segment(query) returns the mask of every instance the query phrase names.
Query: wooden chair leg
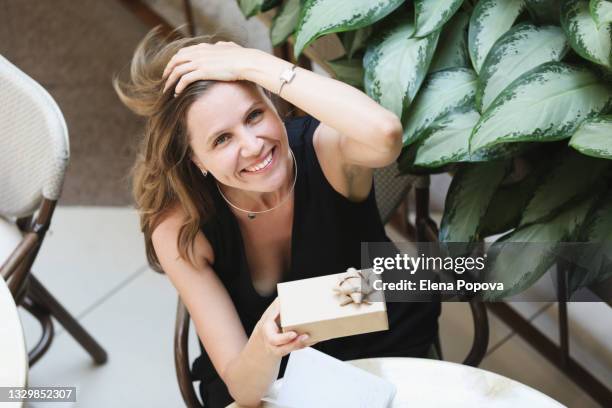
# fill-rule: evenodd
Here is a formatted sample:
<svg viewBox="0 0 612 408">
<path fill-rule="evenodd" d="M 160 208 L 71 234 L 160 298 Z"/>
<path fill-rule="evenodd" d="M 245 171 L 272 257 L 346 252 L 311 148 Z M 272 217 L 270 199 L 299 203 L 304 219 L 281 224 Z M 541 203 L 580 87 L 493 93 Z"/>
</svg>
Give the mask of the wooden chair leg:
<svg viewBox="0 0 612 408">
<path fill-rule="evenodd" d="M 484 303 L 474 299 L 470 299 L 470 306 L 474 323 L 474 338 L 471 349 L 462 364 L 478 367 L 484 358 L 488 348 L 489 338 L 489 330 L 487 310 Z"/>
<path fill-rule="evenodd" d="M 438 357 L 440 360 L 444 360 L 443 355 L 442 348 L 440 340 L 439 333 L 438 333 L 435 338 L 434 341 L 434 346 L 438 355 Z"/>
<path fill-rule="evenodd" d="M 58 302 L 36 278 L 33 274 L 30 274 L 29 281 L 29 290 L 28 295 L 32 297 L 35 302 L 40 304 L 47 308 L 53 317 L 55 317 L 58 321 L 72 336 L 91 356 L 97 364 L 104 364 L 107 360 L 107 353 L 68 311 Z"/>
<path fill-rule="evenodd" d="M 32 367 L 44 354 L 50 346 L 54 335 L 54 328 L 51 319 L 50 311 L 45 307 L 33 301 L 33 300 L 26 296 L 21 300 L 20 305 L 26 309 L 31 315 L 37 319 L 41 326 L 42 334 L 38 342 L 28 353 L 29 366 Z"/>
<path fill-rule="evenodd" d="M 191 372 L 188 354 L 188 341 L 190 321 L 190 316 L 187 310 L 179 296 L 177 304 L 177 309 L 175 327 L 174 347 L 175 367 L 180 391 L 187 408 L 202 408 L 203 406 L 198 399 L 193 385 L 194 379 Z"/>
</svg>

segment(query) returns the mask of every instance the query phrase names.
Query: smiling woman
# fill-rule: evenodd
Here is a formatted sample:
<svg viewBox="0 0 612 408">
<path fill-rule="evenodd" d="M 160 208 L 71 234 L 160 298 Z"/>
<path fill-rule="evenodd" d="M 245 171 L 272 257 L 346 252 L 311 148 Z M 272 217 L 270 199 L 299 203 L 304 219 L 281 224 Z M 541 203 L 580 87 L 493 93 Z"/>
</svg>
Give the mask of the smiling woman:
<svg viewBox="0 0 612 408">
<path fill-rule="evenodd" d="M 219 82 L 194 102 L 188 112 L 186 118 L 187 128 L 193 130 L 190 135 L 193 162 L 204 172 L 210 172 L 217 182 L 224 196 L 238 208 L 248 208 L 253 213 L 272 206 L 286 196 L 292 182 L 292 174 L 293 160 L 290 153 L 285 129 L 269 98 L 254 83 L 241 81 L 239 82 Z"/>
<path fill-rule="evenodd" d="M 134 54 L 128 83 L 113 82 L 122 102 L 147 119 L 141 151 L 134 168 L 133 191 L 141 219 L 148 259 L 155 270 L 166 273 L 189 311 L 200 340 L 202 355 L 194 362 L 193 375 L 201 380 L 200 391 L 205 407 L 224 407 L 233 399 L 245 406 L 257 405 L 275 379 L 283 374 L 289 352 L 310 345 L 341 360 L 381 356 L 426 356 L 436 335 L 440 306 L 436 298 L 429 303 L 391 303 L 387 306 L 389 330 L 335 339 L 316 344 L 308 340 L 308 333 L 282 332 L 276 323 L 280 312 L 275 286 L 279 282 L 337 273 L 361 264 L 361 242 L 389 242 L 377 211 L 372 176 L 373 169 L 393 163 L 400 152 L 402 130 L 398 118 L 359 91 L 343 83 L 300 68 L 264 52 L 225 42 L 207 43 L 203 37 L 168 42 L 155 31 L 148 34 Z M 305 117 L 281 119 L 270 98 L 270 92 L 281 93 L 287 101 L 308 113 Z"/>
</svg>

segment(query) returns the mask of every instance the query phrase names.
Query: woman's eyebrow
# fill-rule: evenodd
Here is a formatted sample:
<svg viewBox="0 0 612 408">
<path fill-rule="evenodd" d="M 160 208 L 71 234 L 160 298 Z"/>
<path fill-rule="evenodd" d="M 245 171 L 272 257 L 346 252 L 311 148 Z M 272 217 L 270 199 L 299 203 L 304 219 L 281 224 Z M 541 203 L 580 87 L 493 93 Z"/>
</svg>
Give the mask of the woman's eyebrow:
<svg viewBox="0 0 612 408">
<path fill-rule="evenodd" d="M 242 119 L 243 120 L 245 119 L 253 108 L 261 102 L 262 101 L 256 101 L 250 105 L 248 109 L 244 112 Z M 207 143 L 209 141 L 218 135 L 228 130 L 229 129 L 222 129 L 212 133 L 207 139 Z"/>
</svg>

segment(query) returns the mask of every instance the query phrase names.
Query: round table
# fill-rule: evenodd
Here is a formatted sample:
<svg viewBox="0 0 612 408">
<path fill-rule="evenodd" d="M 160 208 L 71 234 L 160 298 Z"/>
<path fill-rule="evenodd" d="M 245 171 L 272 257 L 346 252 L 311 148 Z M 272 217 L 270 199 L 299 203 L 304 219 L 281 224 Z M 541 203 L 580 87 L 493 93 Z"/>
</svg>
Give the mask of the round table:
<svg viewBox="0 0 612 408">
<path fill-rule="evenodd" d="M 450 362 L 428 359 L 392 357 L 353 360 L 347 362 L 390 381 L 396 386 L 397 391 L 391 407 L 441 407 L 445 406 L 462 407 L 503 407 L 514 408 L 523 406 L 528 407 L 565 407 L 546 395 L 521 383 L 485 370 Z M 274 398 L 282 383 L 282 378 L 274 383 L 270 397 Z M 261 407 L 272 408 L 275 405 L 263 402 Z M 240 408 L 235 403 L 228 406 L 228 408 Z"/>
<path fill-rule="evenodd" d="M 18 314 L 17 307 L 4 279 L 0 276 L 0 382 L 0 386 L 9 387 L 27 387 L 28 358 L 22 325 Z M 14 403 L 0 403 L 1 407 L 21 407 L 24 405 L 20 402 Z"/>
</svg>

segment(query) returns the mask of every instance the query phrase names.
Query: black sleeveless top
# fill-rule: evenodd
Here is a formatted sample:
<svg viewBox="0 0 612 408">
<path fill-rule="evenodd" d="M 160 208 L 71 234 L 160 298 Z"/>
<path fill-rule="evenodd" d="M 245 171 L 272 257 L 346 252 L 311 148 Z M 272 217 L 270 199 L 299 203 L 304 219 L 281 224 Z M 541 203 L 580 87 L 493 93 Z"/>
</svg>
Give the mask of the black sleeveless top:
<svg viewBox="0 0 612 408">
<path fill-rule="evenodd" d="M 298 173 L 295 189 L 290 270 L 282 277 L 281 282 L 343 272 L 350 266 L 360 269 L 362 264 L 361 253 L 361 242 L 391 242 L 385 233 L 376 204 L 374 186 L 366 200 L 358 203 L 351 202 L 333 189 L 325 177 L 319 164 L 313 145 L 313 134 L 320 121 L 310 115 L 285 120 L 290 146 L 296 158 Z M 437 321 L 440 311 L 439 301 L 422 303 L 387 303 L 389 330 L 334 339 L 315 344 L 313 348 L 342 360 L 372 357 L 394 356 L 425 357 L 437 333 Z M 263 313 L 277 295 L 276 290 L 269 296 L 263 297 L 255 290 L 248 267 L 240 230 L 236 219 L 218 192 L 214 189 L 215 216 L 201 227 L 214 250 L 215 262 L 212 266 L 227 290 L 235 306 L 248 337 Z M 195 378 L 201 381 L 200 392 L 206 408 L 226 407 L 233 400 L 200 343 L 202 354 L 193 363 L 192 371 Z M 284 356 L 281 362 L 279 377 L 283 375 L 288 356 Z"/>
</svg>

